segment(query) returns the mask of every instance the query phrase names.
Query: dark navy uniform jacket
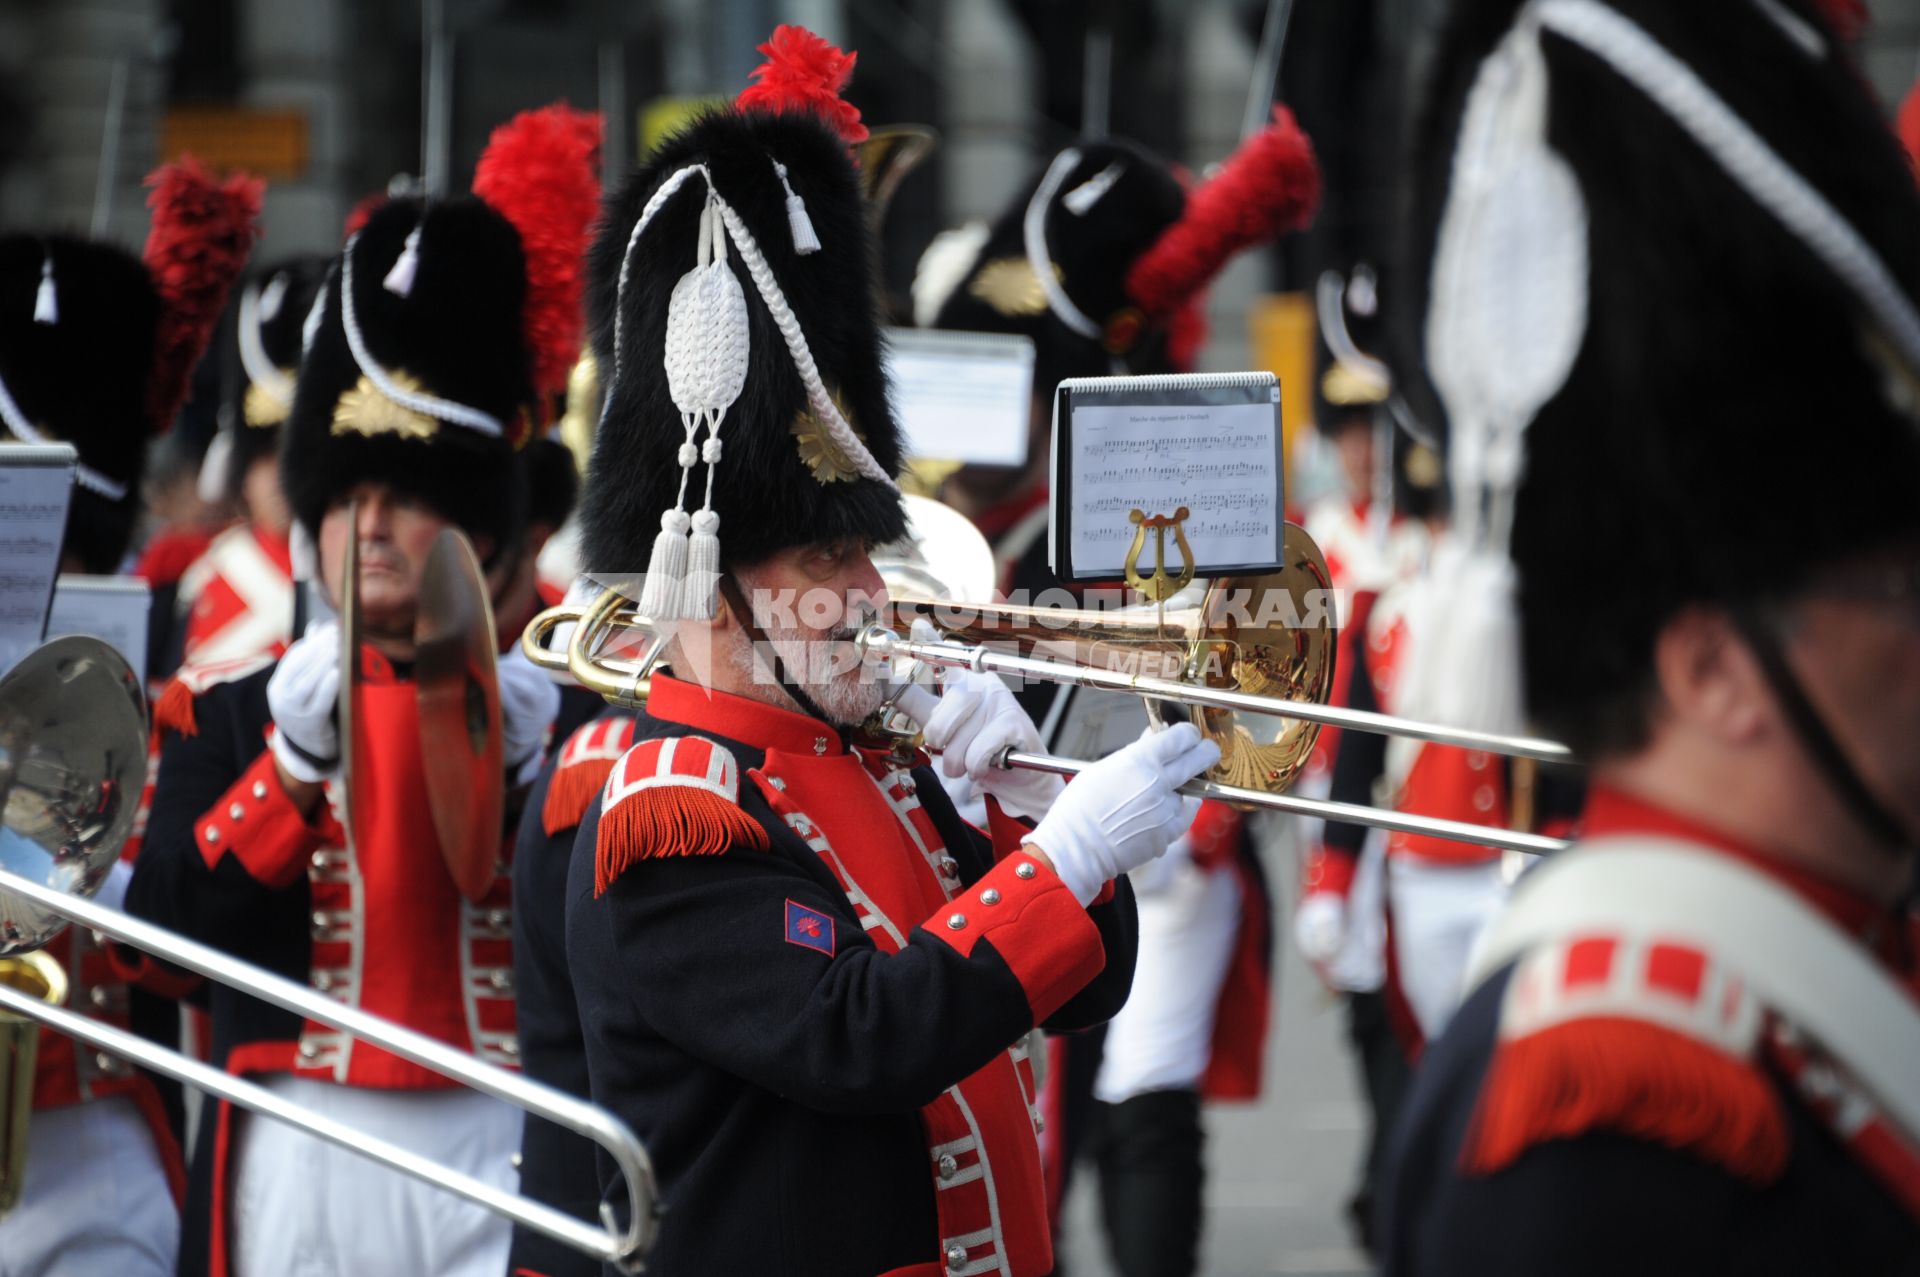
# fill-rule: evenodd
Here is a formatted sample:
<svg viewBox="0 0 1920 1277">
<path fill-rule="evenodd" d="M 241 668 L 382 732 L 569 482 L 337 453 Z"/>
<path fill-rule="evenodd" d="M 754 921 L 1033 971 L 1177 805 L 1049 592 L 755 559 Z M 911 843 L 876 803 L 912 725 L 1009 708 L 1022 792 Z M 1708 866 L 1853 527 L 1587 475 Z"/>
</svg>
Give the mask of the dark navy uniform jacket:
<svg viewBox="0 0 1920 1277">
<path fill-rule="evenodd" d="M 602 713 L 563 738 L 533 786 L 519 831 L 513 862 L 515 986 L 520 1000 L 519 1031 L 522 1065 L 526 1075 L 585 1099 L 591 1096 L 578 1008 L 566 964 L 565 918 L 566 885 L 573 843 L 582 814 L 593 805 L 611 767 L 632 743 L 634 713 L 602 706 Z M 589 1220 L 596 1218 L 600 1196 L 593 1142 L 530 1114 L 523 1129 L 519 1188 L 527 1195 Z M 516 1225 L 508 1271 L 536 1273 L 543 1277 L 593 1277 L 601 1266 L 589 1256 Z"/>
<path fill-rule="evenodd" d="M 1509 987 L 1530 974 L 1531 955 L 1488 978 L 1423 1055 L 1396 1135 L 1387 1201 L 1386 1277 L 1594 1277 L 1723 1274 L 1764 1277 L 1920 1275 L 1920 1178 L 1907 1185 L 1905 1206 L 1885 1178 L 1869 1169 L 1806 1097 L 1763 1027 L 1751 1056 L 1715 1053 L 1657 1026 L 1635 1038 L 1619 1016 L 1578 1017 L 1558 1027 L 1564 1046 L 1552 1084 L 1526 1089 L 1510 1064 L 1515 1049 Z M 1645 949 L 1644 982 L 1678 999 L 1695 986 L 1730 1005 L 1742 996 L 1676 947 L 1655 943 Z M 1597 790 L 1587 819 L 1590 836 L 1626 812 L 1631 828 L 1708 843 L 1712 836 L 1610 791 Z M 1605 969 L 1639 950 L 1610 951 L 1598 936 L 1556 968 L 1570 984 L 1592 976 L 1618 990 L 1642 974 Z M 1912 949 L 1898 944 L 1891 958 L 1912 984 Z M 1538 1057 L 1520 1070 L 1543 1073 Z M 1487 1149 L 1501 1146 L 1489 1169 Z"/>
<path fill-rule="evenodd" d="M 656 677 L 639 742 L 610 777 L 602 811 L 589 810 L 576 842 L 568 887 L 567 952 L 585 1034 L 593 1097 L 628 1122 L 650 1149 L 666 1211 L 649 1272 L 671 1277 L 764 1272 L 844 1277 L 970 1272 L 1003 1256 L 1015 1277 L 1044 1274 L 1052 1268 L 1034 1132 L 1039 1114 L 1021 1040 L 1036 1023 L 1071 1028 L 1104 1021 L 1125 1001 L 1138 936 L 1130 888 L 1120 881 L 1084 910 L 1056 877 L 1016 850 L 1018 828 L 993 840 L 963 823 L 927 766 L 891 771 L 847 752 L 832 729 L 796 714 Z M 906 915 L 899 902 L 931 889 L 936 906 Z"/>
</svg>

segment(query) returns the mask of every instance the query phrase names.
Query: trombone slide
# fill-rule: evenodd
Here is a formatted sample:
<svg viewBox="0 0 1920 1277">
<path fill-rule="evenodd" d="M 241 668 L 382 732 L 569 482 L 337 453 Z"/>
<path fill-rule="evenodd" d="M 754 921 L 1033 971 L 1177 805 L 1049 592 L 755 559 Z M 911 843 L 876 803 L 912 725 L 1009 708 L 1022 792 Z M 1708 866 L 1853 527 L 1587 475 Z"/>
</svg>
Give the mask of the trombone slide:
<svg viewBox="0 0 1920 1277">
<path fill-rule="evenodd" d="M 622 1173 L 628 1194 L 628 1222 L 621 1232 L 608 1220 L 598 1227 L 545 1204 L 502 1190 L 333 1120 L 307 1112 L 256 1085 L 114 1027 L 41 1002 L 30 995 L 0 985 L 0 1008 L 40 1020 L 60 1031 L 412 1175 L 632 1274 L 638 1272 L 657 1231 L 656 1186 L 649 1157 L 633 1132 L 612 1114 L 556 1089 L 493 1066 L 437 1040 L 398 1025 L 143 920 L 0 869 L 0 891 L 23 898 L 66 919 L 300 1015 L 336 1028 L 594 1141 L 608 1152 Z"/>
</svg>

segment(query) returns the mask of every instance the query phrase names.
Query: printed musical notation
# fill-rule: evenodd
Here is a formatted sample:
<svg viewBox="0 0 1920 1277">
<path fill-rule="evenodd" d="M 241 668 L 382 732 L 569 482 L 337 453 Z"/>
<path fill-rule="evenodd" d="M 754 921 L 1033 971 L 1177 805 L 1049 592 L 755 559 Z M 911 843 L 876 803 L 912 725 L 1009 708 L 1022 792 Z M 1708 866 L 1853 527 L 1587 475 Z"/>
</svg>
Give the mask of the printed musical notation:
<svg viewBox="0 0 1920 1277">
<path fill-rule="evenodd" d="M 41 641 L 67 520 L 76 454 L 70 445 L 0 444 L 0 671 L 7 668 Z"/>
<path fill-rule="evenodd" d="M 1134 509 L 1165 516 L 1186 507 L 1185 534 L 1202 577 L 1208 565 L 1231 566 L 1277 562 L 1282 513 L 1277 414 L 1263 393 L 1258 402 L 1142 407 L 1074 404 L 1071 419 L 1071 551 L 1074 573 L 1084 577 L 1120 574 L 1136 530 L 1129 517 Z"/>
</svg>

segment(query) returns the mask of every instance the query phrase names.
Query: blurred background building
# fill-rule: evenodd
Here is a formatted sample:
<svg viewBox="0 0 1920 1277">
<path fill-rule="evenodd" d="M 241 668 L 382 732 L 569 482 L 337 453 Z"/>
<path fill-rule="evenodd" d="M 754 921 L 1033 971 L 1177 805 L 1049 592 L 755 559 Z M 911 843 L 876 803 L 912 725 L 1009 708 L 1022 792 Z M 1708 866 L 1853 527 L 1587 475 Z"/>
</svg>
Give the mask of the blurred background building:
<svg viewBox="0 0 1920 1277">
<path fill-rule="evenodd" d="M 217 165 L 244 166 L 270 179 L 262 259 L 334 247 L 353 203 L 396 180 L 423 180 L 430 189 L 464 189 L 489 129 L 518 109 L 560 97 L 609 112 L 609 154 L 624 168 L 695 99 L 737 92 L 757 59 L 753 48 L 778 21 L 800 22 L 861 55 L 850 95 L 871 121 L 928 123 L 944 138 L 936 158 L 902 186 L 885 232 L 888 287 L 903 296 L 919 252 L 938 229 L 997 211 L 1041 160 L 1082 131 L 1112 131 L 1200 169 L 1233 149 L 1253 97 L 1278 92 L 1317 143 L 1330 181 L 1317 226 L 1273 255 L 1243 261 L 1214 287 L 1210 367 L 1248 366 L 1248 316 L 1259 296 L 1307 285 L 1322 266 L 1373 260 L 1391 276 L 1390 218 L 1398 132 L 1426 35 L 1445 0 L 1281 0 L 1288 32 L 1277 85 L 1252 84 L 1267 0 L 355 0 L 8 0 L 0 9 L 0 225 L 62 226 L 138 243 L 146 221 L 139 175 L 186 149 Z M 1873 0 L 1863 62 L 1891 110 L 1920 70 L 1920 0 Z"/>
</svg>

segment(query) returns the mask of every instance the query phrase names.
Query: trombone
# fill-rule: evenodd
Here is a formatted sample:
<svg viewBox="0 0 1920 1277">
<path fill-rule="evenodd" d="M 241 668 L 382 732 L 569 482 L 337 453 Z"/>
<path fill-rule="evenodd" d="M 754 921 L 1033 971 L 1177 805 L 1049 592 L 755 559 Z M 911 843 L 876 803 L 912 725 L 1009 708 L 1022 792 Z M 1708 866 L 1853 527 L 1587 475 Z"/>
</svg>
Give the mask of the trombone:
<svg viewBox="0 0 1920 1277">
<path fill-rule="evenodd" d="M 1222 763 L 1182 792 L 1235 804 L 1539 855 L 1565 849 L 1567 841 L 1519 830 L 1292 795 L 1284 791 L 1304 767 L 1321 726 L 1396 736 L 1536 761 L 1571 763 L 1568 747 L 1550 740 L 1460 728 L 1325 704 L 1331 686 L 1335 634 L 1324 607 L 1314 608 L 1313 592 L 1331 588 L 1323 558 L 1303 528 L 1286 524 L 1281 571 L 1266 576 L 1211 582 L 1197 603 L 1087 611 L 980 602 L 977 584 L 959 588 L 960 599 L 907 596 L 904 589 L 923 590 L 928 580 L 974 582 L 992 579 L 991 555 L 982 539 L 956 551 L 951 509 L 910 495 L 908 537 L 873 554 L 889 587 L 893 615 L 856 638 L 864 657 L 875 662 L 914 661 L 1141 696 L 1155 722 L 1191 721 L 1222 747 Z M 563 605 L 537 615 L 521 638 L 529 660 L 629 708 L 644 708 L 646 679 L 665 642 L 620 581 L 584 607 Z M 1046 754 L 1011 751 L 1000 765 L 1071 776 L 1089 764 Z M 933 702 L 902 692 L 899 707 L 922 721 Z M 942 637 L 928 641 L 909 636 L 915 616 L 931 621 Z M 608 648 L 636 639 L 639 657 L 606 655 Z M 550 640 L 564 626 L 572 626 L 563 651 Z"/>
<path fill-rule="evenodd" d="M 380 1164 L 436 1186 L 628 1273 L 638 1273 L 657 1232 L 657 1190 L 649 1155 L 631 1130 L 607 1111 L 197 942 L 93 901 L 132 828 L 146 766 L 146 711 L 140 682 L 119 654 L 98 639 L 74 636 L 44 643 L 0 679 L 0 955 L 0 963 L 15 965 L 74 923 L 368 1042 L 592 1140 L 607 1152 L 624 1177 L 625 1221 L 604 1204 L 597 1224 L 459 1172 L 363 1131 L 288 1102 L 257 1084 L 45 1000 L 43 991 L 0 977 L 0 1008 L 358 1153 Z M 2 1117 L 17 1132 L 32 1098 L 29 1086 Z"/>
</svg>

